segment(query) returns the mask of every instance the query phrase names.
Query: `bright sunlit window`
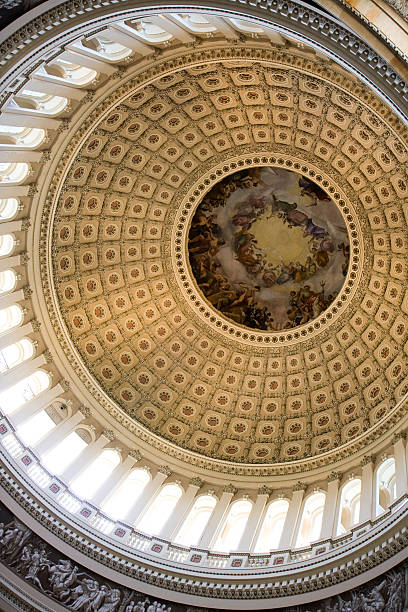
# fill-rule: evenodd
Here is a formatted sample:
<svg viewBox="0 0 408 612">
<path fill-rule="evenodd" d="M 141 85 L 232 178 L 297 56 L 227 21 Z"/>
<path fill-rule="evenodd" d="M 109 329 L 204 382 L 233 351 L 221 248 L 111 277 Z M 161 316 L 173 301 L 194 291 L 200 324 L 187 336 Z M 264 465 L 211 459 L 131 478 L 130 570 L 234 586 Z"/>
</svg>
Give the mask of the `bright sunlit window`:
<svg viewBox="0 0 408 612">
<path fill-rule="evenodd" d="M 144 469 L 137 468 L 132 470 L 126 478 L 114 492 L 111 497 L 106 500 L 101 506 L 103 512 L 114 518 L 123 519 L 131 507 L 142 492 L 146 485 L 150 480 L 150 474 Z"/>
<path fill-rule="evenodd" d="M 361 485 L 361 479 L 355 478 L 346 483 L 343 487 L 341 494 L 339 518 L 337 534 L 343 534 L 350 530 L 353 526 L 357 524 L 359 520 Z"/>
<path fill-rule="evenodd" d="M 29 339 L 24 338 L 19 341 L 6 347 L 0 351 L 0 373 L 4 372 L 18 365 L 33 356 L 34 351 L 34 345 Z"/>
<path fill-rule="evenodd" d="M 42 370 L 37 370 L 36 372 L 24 378 L 16 384 L 8 388 L 0 393 L 0 407 L 4 414 L 8 414 L 12 413 L 21 406 L 35 397 L 48 388 L 50 384 L 50 378 L 48 374 Z"/>
<path fill-rule="evenodd" d="M 182 494 L 182 490 L 181 487 L 175 484 L 169 484 L 164 486 L 140 521 L 136 526 L 136 529 L 152 535 L 157 535 L 160 531 L 171 514 L 178 500 Z"/>
<path fill-rule="evenodd" d="M 14 236 L 10 234 L 6 234 L 1 236 L 0 237 L 0 257 L 3 257 L 8 255 L 12 252 L 15 245 Z"/>
<path fill-rule="evenodd" d="M 278 548 L 289 504 L 287 500 L 275 500 L 269 504 L 262 525 L 255 547 L 254 552 L 259 553 L 269 552 L 271 550 Z"/>
<path fill-rule="evenodd" d="M 60 474 L 80 453 L 88 444 L 79 436 L 77 432 L 72 432 L 55 447 L 43 455 L 43 464 L 47 467 L 55 474 Z"/>
<path fill-rule="evenodd" d="M 88 468 L 72 481 L 71 486 L 72 490 L 81 497 L 85 499 L 91 499 L 94 494 L 101 485 L 103 484 L 114 469 L 120 462 L 120 454 L 116 451 L 111 449 L 107 449 L 102 451 L 100 455 L 94 460 Z"/>
<path fill-rule="evenodd" d="M 15 274 L 14 270 L 9 269 L 0 272 L 0 294 L 4 294 L 13 290 L 16 284 L 17 280 L 16 274 Z"/>
<path fill-rule="evenodd" d="M 17 326 L 22 322 L 23 318 L 23 313 L 21 308 L 17 305 L 12 305 L 0 310 L 0 333 L 5 332 Z"/>
<path fill-rule="evenodd" d="M 19 201 L 15 198 L 0 198 L 0 221 L 11 219 L 15 215 L 17 211 L 19 206 Z"/>
<path fill-rule="evenodd" d="M 395 462 L 394 458 L 389 458 L 381 463 L 377 470 L 376 485 L 376 515 L 378 515 L 385 511 L 396 498 Z"/>
<path fill-rule="evenodd" d="M 252 503 L 248 500 L 240 500 L 233 503 L 231 507 L 213 548 L 216 551 L 225 552 L 229 552 L 232 550 L 236 550 L 245 528 L 252 508 Z"/>
<path fill-rule="evenodd" d="M 18 434 L 22 441 L 31 446 L 35 445 L 38 441 L 55 427 L 55 423 L 49 416 L 45 410 L 43 410 L 19 426 L 17 429 Z"/>
<path fill-rule="evenodd" d="M 303 511 L 296 544 L 296 547 L 308 546 L 310 543 L 319 539 L 321 530 L 323 513 L 326 497 L 324 493 L 320 492 L 316 492 L 309 496 L 304 503 Z"/>
<path fill-rule="evenodd" d="M 202 495 L 197 498 L 194 503 L 193 506 L 184 522 L 175 538 L 175 543 L 187 546 L 193 546 L 197 545 L 216 504 L 216 498 L 210 495 Z"/>
</svg>

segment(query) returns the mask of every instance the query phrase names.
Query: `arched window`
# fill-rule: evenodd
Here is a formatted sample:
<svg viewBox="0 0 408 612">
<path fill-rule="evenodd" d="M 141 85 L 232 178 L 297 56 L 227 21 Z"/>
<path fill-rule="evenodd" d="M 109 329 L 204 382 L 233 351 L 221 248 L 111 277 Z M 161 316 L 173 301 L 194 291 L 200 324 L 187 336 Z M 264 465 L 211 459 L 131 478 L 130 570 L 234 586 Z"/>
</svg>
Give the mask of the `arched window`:
<svg viewBox="0 0 408 612">
<path fill-rule="evenodd" d="M 101 34 L 97 34 L 99 35 L 82 41 L 82 45 L 90 49 L 102 57 L 111 61 L 119 61 L 127 57 L 132 54 L 132 50 L 117 42 L 113 41 L 107 37 Z M 79 49 L 80 49 L 80 45 L 76 45 Z"/>
<path fill-rule="evenodd" d="M 5 234 L 0 236 L 0 257 L 4 257 L 8 255 L 12 252 L 15 245 L 15 243 L 14 236 L 10 234 Z"/>
<path fill-rule="evenodd" d="M 4 294 L 13 290 L 16 284 L 17 280 L 16 274 L 15 274 L 14 270 L 8 269 L 10 270 L 5 270 L 0 272 L 0 294 Z"/>
<path fill-rule="evenodd" d="M 148 18 L 141 20 L 131 20 L 132 26 L 140 37 L 149 42 L 155 43 L 166 42 L 173 38 L 173 35 L 165 30 Z"/>
<path fill-rule="evenodd" d="M 179 14 L 174 14 L 174 18 L 178 20 L 182 25 L 188 28 L 191 32 L 200 33 L 205 33 L 218 31 L 217 30 L 216 26 L 211 23 L 204 15 L 194 13 L 190 14 L 182 13 L 183 14 L 177 13 Z"/>
<path fill-rule="evenodd" d="M 65 438 L 55 447 L 46 453 L 44 455 L 42 459 L 45 466 L 54 474 L 58 475 L 75 459 L 91 440 L 89 432 L 81 428 L 71 433 Z"/>
<path fill-rule="evenodd" d="M 354 525 L 358 524 L 360 507 L 361 483 L 361 479 L 355 478 L 345 484 L 342 489 L 340 501 L 337 535 L 343 534 L 350 530 Z"/>
<path fill-rule="evenodd" d="M 14 103 L 23 108 L 31 109 L 42 115 L 55 115 L 62 112 L 68 104 L 68 99 L 64 97 L 55 96 L 34 91 L 25 88 L 20 91 L 18 95 L 13 98 Z"/>
<path fill-rule="evenodd" d="M 253 23 L 249 21 L 244 20 L 235 18 L 229 18 L 228 21 L 238 30 L 244 33 L 252 33 L 261 34 L 266 31 L 260 26 Z"/>
<path fill-rule="evenodd" d="M 43 410 L 17 427 L 18 436 L 25 442 L 25 444 L 33 446 L 44 436 L 56 426 L 55 422 L 50 417 L 45 410 Z"/>
<path fill-rule="evenodd" d="M 232 504 L 216 541 L 213 547 L 214 551 L 228 552 L 232 550 L 236 550 L 245 528 L 252 508 L 252 503 L 248 500 L 238 500 Z"/>
<path fill-rule="evenodd" d="M 66 83 L 81 86 L 87 85 L 97 77 L 97 73 L 95 70 L 60 59 L 57 59 L 52 61 L 49 65 L 44 65 L 45 72 L 54 77 L 60 79 Z"/>
<path fill-rule="evenodd" d="M 275 500 L 269 504 L 259 534 L 254 551 L 258 553 L 265 552 L 278 548 L 289 504 L 288 500 Z"/>
<path fill-rule="evenodd" d="M 140 522 L 136 526 L 137 529 L 151 535 L 157 535 L 164 525 L 174 509 L 178 500 L 182 494 L 182 488 L 176 484 L 168 484 L 163 487 L 147 511 L 143 516 Z"/>
<path fill-rule="evenodd" d="M 149 472 L 146 469 L 134 468 L 113 494 L 101 505 L 102 510 L 108 515 L 116 519 L 123 519 L 137 498 L 139 497 L 146 485 L 151 479 Z"/>
<path fill-rule="evenodd" d="M 14 217 L 14 216 L 18 210 L 19 206 L 19 201 L 15 198 L 0 198 L 0 221 L 8 220 Z"/>
<path fill-rule="evenodd" d="M 200 495 L 195 501 L 187 517 L 181 527 L 175 538 L 175 543 L 187 546 L 193 546 L 197 545 L 216 504 L 216 498 L 210 495 Z"/>
<path fill-rule="evenodd" d="M 20 325 L 23 320 L 23 313 L 21 308 L 17 305 L 12 305 L 0 310 L 0 334 Z"/>
<path fill-rule="evenodd" d="M 13 147 L 21 147 L 33 149 L 41 144 L 45 137 L 45 130 L 40 128 L 32 128 L 0 125 L 0 145 L 5 145 Z"/>
<path fill-rule="evenodd" d="M 34 353 L 34 344 L 27 338 L 23 338 L 17 342 L 6 347 L 0 351 L 0 373 L 15 367 L 24 361 L 30 358 Z"/>
<path fill-rule="evenodd" d="M 376 479 L 376 516 L 387 510 L 396 498 L 396 487 L 395 466 L 395 462 L 394 458 L 388 458 L 380 464 L 377 470 Z"/>
<path fill-rule="evenodd" d="M 0 184 L 21 183 L 27 176 L 30 170 L 28 164 L 24 162 L 12 163 L 5 163 L 1 162 L 0 165 Z"/>
<path fill-rule="evenodd" d="M 76 478 L 72 481 L 71 486 L 72 489 L 76 494 L 85 499 L 91 499 L 94 494 L 97 490 L 105 481 L 111 473 L 120 462 L 120 454 L 116 451 L 111 449 L 107 449 L 102 451 L 100 455 Z"/>
<path fill-rule="evenodd" d="M 297 539 L 296 543 L 296 547 L 308 546 L 310 543 L 319 539 L 321 530 L 323 512 L 326 498 L 325 494 L 321 492 L 315 492 L 306 499 L 303 507 L 303 511 Z"/>
<path fill-rule="evenodd" d="M 8 388 L 4 391 L 0 393 L 0 407 L 4 414 L 11 414 L 16 410 L 48 388 L 50 384 L 50 377 L 44 370 L 37 370 L 36 372 L 24 378 L 16 384 Z"/>
</svg>

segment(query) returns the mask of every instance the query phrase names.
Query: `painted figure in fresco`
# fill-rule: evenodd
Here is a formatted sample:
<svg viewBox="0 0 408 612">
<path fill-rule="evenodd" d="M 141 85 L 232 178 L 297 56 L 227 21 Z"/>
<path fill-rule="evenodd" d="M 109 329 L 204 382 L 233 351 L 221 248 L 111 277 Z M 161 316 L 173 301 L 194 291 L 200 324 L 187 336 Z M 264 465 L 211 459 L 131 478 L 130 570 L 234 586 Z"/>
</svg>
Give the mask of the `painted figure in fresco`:
<svg viewBox="0 0 408 612">
<path fill-rule="evenodd" d="M 313 205 L 317 205 L 318 201 L 330 201 L 330 197 L 315 183 L 313 181 L 309 181 L 306 177 L 302 176 L 299 179 L 299 186 L 301 190 L 302 195 L 306 195 L 312 198 L 313 202 L 312 206 Z"/>
</svg>

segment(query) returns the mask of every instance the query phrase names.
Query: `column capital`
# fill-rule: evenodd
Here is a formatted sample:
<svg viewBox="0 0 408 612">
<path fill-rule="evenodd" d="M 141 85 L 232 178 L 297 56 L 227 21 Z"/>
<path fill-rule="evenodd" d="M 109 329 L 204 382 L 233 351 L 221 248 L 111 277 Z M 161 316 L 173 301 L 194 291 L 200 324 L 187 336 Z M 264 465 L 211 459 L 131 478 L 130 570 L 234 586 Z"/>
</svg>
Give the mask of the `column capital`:
<svg viewBox="0 0 408 612">
<path fill-rule="evenodd" d="M 32 296 L 33 292 L 32 288 L 28 285 L 26 285 L 23 287 L 23 291 L 24 299 L 28 299 Z"/>
<path fill-rule="evenodd" d="M 224 493 L 230 493 L 234 494 L 238 491 L 237 490 L 232 484 L 233 483 L 230 483 L 226 485 L 222 489 Z"/>
<path fill-rule="evenodd" d="M 135 449 L 133 449 L 128 452 L 128 456 L 132 457 L 133 458 L 137 461 L 140 461 L 142 458 L 141 452 Z"/>
<path fill-rule="evenodd" d="M 267 485 L 263 485 L 258 489 L 257 494 L 260 495 L 270 495 L 271 491 L 271 488 L 266 486 Z"/>
<path fill-rule="evenodd" d="M 293 486 L 293 490 L 294 492 L 299 491 L 305 491 L 307 487 L 307 484 L 300 481 L 299 481 Z"/>
<path fill-rule="evenodd" d="M 328 482 L 339 481 L 340 481 L 341 477 L 341 475 L 339 472 L 333 471 L 332 471 L 327 478 Z"/>
<path fill-rule="evenodd" d="M 91 410 L 87 407 L 83 405 L 82 405 L 80 406 L 79 406 L 78 410 L 85 418 L 89 418 L 91 415 Z"/>
<path fill-rule="evenodd" d="M 359 464 L 363 467 L 370 464 L 373 464 L 374 460 L 374 457 L 371 455 L 365 455 Z"/>
<path fill-rule="evenodd" d="M 63 379 L 59 381 L 59 382 L 64 391 L 64 392 L 68 392 L 70 388 L 70 384 L 68 380 L 64 379 Z"/>
<path fill-rule="evenodd" d="M 160 467 L 159 465 L 158 472 L 160 473 L 167 476 L 170 476 L 172 473 L 171 469 L 168 467 L 170 466 L 162 465 Z"/>
<path fill-rule="evenodd" d="M 106 430 L 103 430 L 101 435 L 102 435 L 110 441 L 112 442 L 115 438 L 115 434 L 113 430 L 108 429 L 104 429 Z"/>
<path fill-rule="evenodd" d="M 394 435 L 392 441 L 393 445 L 394 444 L 400 440 L 405 440 L 407 436 L 408 435 L 404 432 L 399 432 L 395 434 Z"/>
<path fill-rule="evenodd" d="M 36 319 L 32 319 L 34 320 L 31 320 L 31 324 L 34 332 L 39 332 L 41 326 L 41 322 Z"/>
<path fill-rule="evenodd" d="M 201 488 L 204 483 L 204 481 L 198 477 L 193 477 L 189 483 L 189 485 L 195 486 L 199 488 Z"/>
</svg>

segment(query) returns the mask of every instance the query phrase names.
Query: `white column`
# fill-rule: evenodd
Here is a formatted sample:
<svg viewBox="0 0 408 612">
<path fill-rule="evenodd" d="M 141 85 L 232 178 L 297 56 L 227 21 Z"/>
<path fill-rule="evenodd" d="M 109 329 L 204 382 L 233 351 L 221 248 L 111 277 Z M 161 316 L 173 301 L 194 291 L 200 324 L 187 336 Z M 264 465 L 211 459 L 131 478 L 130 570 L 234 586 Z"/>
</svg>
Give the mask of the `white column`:
<svg viewBox="0 0 408 612">
<path fill-rule="evenodd" d="M 255 536 L 257 533 L 269 497 L 270 491 L 267 487 L 260 487 L 257 497 L 253 505 L 244 530 L 236 550 L 242 552 L 250 552 L 254 546 L 255 542 Z"/>
<path fill-rule="evenodd" d="M 34 329 L 32 322 L 23 325 L 12 329 L 6 332 L 0 336 L 0 350 L 1 350 L 14 343 L 26 336 L 34 331 L 39 331 L 36 329 Z"/>
<path fill-rule="evenodd" d="M 44 436 L 32 447 L 36 454 L 42 456 L 56 446 L 73 431 L 74 431 L 78 424 L 90 416 L 90 410 L 82 405 L 74 414 L 57 425 Z"/>
<path fill-rule="evenodd" d="M 119 487 L 128 475 L 137 461 L 141 459 L 141 454 L 137 451 L 130 451 L 126 458 L 116 467 L 98 489 L 91 499 L 92 503 L 98 506 L 102 505 L 104 501 L 111 497 Z"/>
<path fill-rule="evenodd" d="M 24 293 L 23 289 L 19 289 L 21 290 L 14 291 L 10 293 L 7 293 L 1 296 L 0 297 L 0 309 L 2 309 L 15 304 L 20 301 L 24 300 Z"/>
<path fill-rule="evenodd" d="M 333 472 L 328 477 L 327 493 L 324 506 L 320 539 L 325 540 L 331 538 L 335 535 L 335 529 L 337 505 L 339 486 L 340 474 Z"/>
<path fill-rule="evenodd" d="M 90 443 L 82 451 L 63 471 L 60 476 L 61 480 L 67 483 L 69 483 L 83 472 L 98 456 L 106 445 L 113 440 L 114 436 L 112 431 L 108 430 L 104 430 L 100 436 L 95 441 Z"/>
<path fill-rule="evenodd" d="M 43 392 L 31 400 L 27 402 L 10 414 L 8 415 L 13 423 L 15 427 L 17 427 L 34 416 L 43 409 L 58 396 L 66 391 L 61 383 L 57 383 L 54 387 Z"/>
<path fill-rule="evenodd" d="M 161 466 L 156 475 L 144 488 L 140 496 L 136 499 L 134 504 L 128 511 L 124 519 L 125 522 L 132 524 L 139 522 L 155 498 L 164 482 L 171 473 L 171 470 L 166 466 Z"/>
<path fill-rule="evenodd" d="M 300 514 L 306 484 L 298 483 L 293 489 L 292 497 L 285 520 L 279 545 L 279 549 L 288 549 L 296 545 L 297 533 L 299 528 Z"/>
<path fill-rule="evenodd" d="M 223 492 L 214 509 L 200 539 L 198 546 L 199 548 L 210 549 L 212 544 L 216 539 L 223 525 L 223 521 L 231 501 L 237 490 L 231 485 L 226 485 L 223 490 Z"/>
<path fill-rule="evenodd" d="M 12 386 L 27 377 L 34 373 L 40 367 L 47 363 L 46 356 L 43 354 L 35 358 L 30 359 L 18 365 L 10 370 L 8 370 L 1 374 L 0 379 L 2 389 L 6 389 Z"/>
<path fill-rule="evenodd" d="M 197 493 L 203 482 L 198 478 L 194 478 L 190 483 L 178 501 L 173 511 L 161 530 L 160 533 L 160 537 L 172 541 L 184 521 L 194 502 Z"/>
<path fill-rule="evenodd" d="M 360 495 L 360 504 L 359 523 L 360 523 L 372 520 L 373 494 L 373 460 L 371 456 L 366 456 L 361 463 L 362 467 L 361 494 Z"/>
<path fill-rule="evenodd" d="M 8 257 L 1 259 L 0 260 L 0 272 L 6 270 L 10 268 L 14 268 L 15 266 L 19 266 L 23 264 L 24 262 L 22 258 L 22 255 L 13 255 L 15 256 Z"/>
<path fill-rule="evenodd" d="M 7 221 L 0 224 L 0 235 L 2 235 L 11 233 L 21 231 L 22 225 L 22 219 L 19 220 Z M 10 152 L 7 152 L 7 155 L 10 155 Z M 9 161 L 15 161 L 10 159 Z"/>
<path fill-rule="evenodd" d="M 394 436 L 393 442 L 395 465 L 396 487 L 396 497 L 397 499 L 403 495 L 408 493 L 408 473 L 407 466 L 405 434 L 399 433 Z"/>
<path fill-rule="evenodd" d="M 88 94 L 87 90 L 83 89 L 78 89 L 77 87 L 66 84 L 54 82 L 50 82 L 45 75 L 39 75 L 37 74 L 27 83 L 26 88 L 32 91 L 58 96 L 64 97 L 69 99 L 80 100 Z"/>
<path fill-rule="evenodd" d="M 117 67 L 104 62 L 101 58 L 97 59 L 88 55 L 82 53 L 81 49 L 73 46 L 67 48 L 59 57 L 63 60 L 88 68 L 102 74 L 110 75 L 117 71 Z"/>
</svg>

